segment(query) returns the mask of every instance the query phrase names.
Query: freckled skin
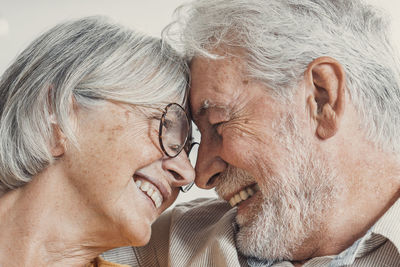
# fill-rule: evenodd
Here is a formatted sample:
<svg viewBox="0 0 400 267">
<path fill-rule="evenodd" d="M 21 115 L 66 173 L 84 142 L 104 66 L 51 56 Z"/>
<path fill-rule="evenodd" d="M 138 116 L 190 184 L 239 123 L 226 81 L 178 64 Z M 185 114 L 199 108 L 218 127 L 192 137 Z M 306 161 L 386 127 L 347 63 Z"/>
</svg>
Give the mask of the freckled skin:
<svg viewBox="0 0 400 267">
<path fill-rule="evenodd" d="M 131 106 L 107 101 L 91 109 L 80 109 L 76 108 L 72 119 L 75 123 L 74 132 L 78 146 L 72 145 L 59 130 L 55 133 L 56 139 L 51 149 L 57 159 L 24 186 L 10 191 L 0 197 L 0 228 L 6 231 L 0 231 L 0 266 L 83 266 L 103 252 L 116 247 L 127 246 L 144 246 L 150 239 L 151 225 L 160 214 L 173 203 L 179 192 L 179 187 L 194 181 L 194 171 L 185 152 L 181 152 L 176 158 L 168 158 L 162 153 L 158 138 L 159 120 L 149 118 L 141 112 L 136 112 Z M 163 196 L 163 204 L 157 209 L 152 200 L 136 186 L 133 178 L 141 175 L 158 188 Z"/>
<path fill-rule="evenodd" d="M 129 111 L 122 105 L 108 103 L 94 112 L 90 111 L 79 111 L 78 116 L 78 139 L 79 149 L 69 145 L 60 161 L 66 166 L 65 170 L 71 183 L 86 199 L 89 206 L 107 217 L 110 222 L 117 225 L 131 245 L 144 245 L 150 237 L 150 226 L 157 216 L 175 200 L 179 191 L 179 184 L 173 184 L 170 177 L 170 173 L 162 167 L 162 161 L 165 157 L 159 147 L 158 134 L 158 120 L 150 120 L 141 113 Z M 157 176 L 173 192 L 170 200 L 166 201 L 160 210 L 156 210 L 137 188 L 132 178 L 133 174 L 138 170 L 150 164 L 153 171 Z M 178 171 L 191 168 L 187 161 Z M 188 182 L 185 177 L 181 183 Z"/>
</svg>

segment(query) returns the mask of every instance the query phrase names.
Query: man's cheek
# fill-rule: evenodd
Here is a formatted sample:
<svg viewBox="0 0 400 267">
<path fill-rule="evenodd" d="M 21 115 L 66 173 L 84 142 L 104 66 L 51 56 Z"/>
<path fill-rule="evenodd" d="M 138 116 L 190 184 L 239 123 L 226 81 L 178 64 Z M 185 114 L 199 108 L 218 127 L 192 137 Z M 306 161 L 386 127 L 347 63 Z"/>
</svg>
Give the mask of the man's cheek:
<svg viewBox="0 0 400 267">
<path fill-rule="evenodd" d="M 257 151 L 257 145 L 253 142 L 251 138 L 247 137 L 243 137 L 240 135 L 233 135 L 225 137 L 224 138 L 223 151 L 222 156 L 230 161 L 228 162 L 238 168 L 245 169 L 249 168 L 249 164 Z"/>
</svg>

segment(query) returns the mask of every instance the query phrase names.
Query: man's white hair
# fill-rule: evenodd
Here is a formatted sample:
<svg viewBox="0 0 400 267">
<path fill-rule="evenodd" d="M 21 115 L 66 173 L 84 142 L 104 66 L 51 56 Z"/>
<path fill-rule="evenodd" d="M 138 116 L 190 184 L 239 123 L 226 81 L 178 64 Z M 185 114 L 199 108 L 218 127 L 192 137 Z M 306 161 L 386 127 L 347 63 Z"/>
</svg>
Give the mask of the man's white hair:
<svg viewBox="0 0 400 267">
<path fill-rule="evenodd" d="M 53 137 L 53 123 L 57 123 L 61 130 L 72 144 L 77 145 L 70 117 L 74 107 L 87 108 L 97 105 L 103 100 L 113 100 L 139 106 L 162 105 L 172 100 L 184 104 L 186 97 L 188 78 L 188 68 L 185 60 L 181 57 L 166 43 L 157 38 L 149 37 L 116 24 L 103 17 L 90 17 L 59 24 L 39 37 L 22 52 L 1 77 L 0 90 L 0 192 L 18 187 L 30 181 L 32 176 L 40 172 L 54 160 L 49 148 Z"/>
<path fill-rule="evenodd" d="M 385 15 L 375 7 L 366 4 L 359 0 L 197 0 L 182 6 L 177 11 L 178 19 L 165 29 L 164 34 L 165 38 L 172 38 L 180 42 L 189 59 L 195 56 L 203 56 L 211 58 L 218 58 L 217 52 L 221 49 L 232 52 L 240 50 L 241 54 L 232 56 L 242 56 L 246 63 L 248 76 L 265 84 L 271 94 L 283 100 L 290 100 L 308 65 L 313 60 L 322 56 L 330 56 L 339 61 L 345 69 L 347 79 L 346 84 L 351 100 L 361 118 L 360 125 L 365 131 L 367 138 L 383 149 L 400 154 L 400 76 L 398 56 L 390 41 L 389 23 Z"/>
</svg>

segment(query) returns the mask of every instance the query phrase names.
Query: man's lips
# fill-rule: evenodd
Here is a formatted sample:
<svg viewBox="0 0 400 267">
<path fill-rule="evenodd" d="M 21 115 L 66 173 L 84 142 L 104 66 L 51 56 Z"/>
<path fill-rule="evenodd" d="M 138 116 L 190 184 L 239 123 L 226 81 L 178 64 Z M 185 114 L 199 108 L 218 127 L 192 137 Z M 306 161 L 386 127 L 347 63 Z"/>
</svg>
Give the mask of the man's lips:
<svg viewBox="0 0 400 267">
<path fill-rule="evenodd" d="M 133 178 L 137 187 L 151 199 L 157 209 L 161 207 L 162 204 L 165 199 L 168 199 L 169 195 L 168 190 L 164 188 L 162 184 L 156 184 L 152 181 L 156 180 L 152 178 L 141 173 L 136 172 Z"/>
<path fill-rule="evenodd" d="M 247 200 L 249 198 L 254 195 L 254 194 L 260 190 L 258 184 L 253 184 L 245 187 L 229 198 L 229 202 L 232 207 L 234 207 L 236 206 L 243 201 Z"/>
</svg>

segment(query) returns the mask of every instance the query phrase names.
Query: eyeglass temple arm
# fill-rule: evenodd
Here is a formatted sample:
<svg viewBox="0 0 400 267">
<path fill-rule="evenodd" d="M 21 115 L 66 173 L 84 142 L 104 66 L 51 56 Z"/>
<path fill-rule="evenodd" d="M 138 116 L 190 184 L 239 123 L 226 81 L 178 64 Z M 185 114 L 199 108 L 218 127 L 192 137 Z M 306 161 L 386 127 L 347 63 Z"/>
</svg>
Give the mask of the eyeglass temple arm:
<svg viewBox="0 0 400 267">
<path fill-rule="evenodd" d="M 181 192 L 185 193 L 187 192 L 193 187 L 194 183 L 195 182 L 192 182 L 184 186 L 181 186 L 180 188 Z M 190 148 L 188 152 L 188 158 L 189 156 L 189 155 L 192 149 L 195 145 L 199 145 L 199 142 L 193 142 L 192 144 L 191 142 Z"/>
</svg>

